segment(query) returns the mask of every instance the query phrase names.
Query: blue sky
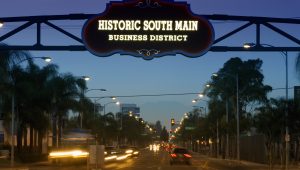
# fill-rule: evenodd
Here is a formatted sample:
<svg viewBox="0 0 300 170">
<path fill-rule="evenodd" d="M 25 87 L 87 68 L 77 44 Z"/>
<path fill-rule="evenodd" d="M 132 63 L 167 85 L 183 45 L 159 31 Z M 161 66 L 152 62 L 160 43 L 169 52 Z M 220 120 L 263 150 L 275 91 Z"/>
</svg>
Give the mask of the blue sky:
<svg viewBox="0 0 300 170">
<path fill-rule="evenodd" d="M 281 87 L 285 87 L 285 73 L 284 60 L 282 56 L 279 52 L 262 53 L 258 52 L 251 53 L 241 52 L 235 52 L 217 53 L 209 52 L 201 57 L 192 59 L 179 55 L 173 56 L 169 56 L 149 61 L 129 56 L 124 56 L 116 55 L 105 58 L 101 58 L 94 56 L 88 52 L 57 52 L 41 51 L 39 52 L 32 52 L 33 56 L 51 56 L 55 64 L 59 65 L 61 72 L 70 72 L 77 76 L 88 75 L 93 79 L 87 83 L 90 89 L 97 88 L 106 88 L 107 92 L 92 91 L 88 92 L 87 96 L 129 95 L 142 94 L 180 93 L 191 92 L 201 92 L 205 84 L 210 78 L 212 74 L 222 67 L 224 63 L 232 57 L 240 57 L 244 60 L 260 58 L 263 60 L 262 70 L 265 77 L 265 83 L 275 88 Z M 300 1 L 294 0 L 253 0 L 249 1 L 233 0 L 186 0 L 190 3 L 192 11 L 197 14 L 222 14 L 248 16 L 255 16 L 289 18 L 296 18 L 300 17 L 299 7 Z M 0 17 L 26 16 L 43 15 L 54 15 L 76 13 L 87 13 L 94 14 L 103 12 L 107 0 L 2 0 L 0 13 Z M 147 97 L 133 98 L 119 98 L 120 102 L 125 103 L 134 103 L 141 107 L 141 116 L 147 121 L 154 122 L 159 119 L 164 124 L 169 124 L 170 117 L 174 117 L 178 120 L 182 117 L 183 113 L 192 110 L 192 105 L 191 100 L 196 98 L 196 94 L 186 96 Z M 42 42 L 45 44 L 65 44 L 73 41 L 66 38 L 61 38 L 61 34 L 52 30 L 47 27 L 43 27 Z M 252 27 L 225 41 L 221 44 L 240 45 L 246 42 L 252 42 L 255 34 Z M 5 42 L 11 44 L 29 44 L 33 42 L 35 34 L 34 29 L 30 28 L 28 30 L 12 38 L 6 40 Z M 274 45 L 280 44 L 289 45 L 295 45 L 264 28 L 262 28 L 262 42 Z M 243 24 L 234 22 L 221 23 L 212 22 L 217 37 Z M 300 84 L 296 77 L 294 66 L 297 53 L 290 52 L 289 55 L 289 87 Z M 71 22 L 57 22 L 57 24 L 79 36 L 82 28 L 83 22 Z M 297 37 L 300 37 L 300 27 L 289 25 L 276 25 Z M 6 26 L 0 30 L 0 35 L 14 28 L 17 24 L 6 25 Z M 270 93 L 272 97 L 284 96 L 284 90 L 280 90 Z M 118 111 L 118 106 L 109 105 L 105 111 Z M 99 100 L 103 104 L 111 101 L 108 99 Z M 290 96 L 293 97 L 292 90 L 290 90 Z M 201 101 L 198 105 L 205 106 Z"/>
</svg>

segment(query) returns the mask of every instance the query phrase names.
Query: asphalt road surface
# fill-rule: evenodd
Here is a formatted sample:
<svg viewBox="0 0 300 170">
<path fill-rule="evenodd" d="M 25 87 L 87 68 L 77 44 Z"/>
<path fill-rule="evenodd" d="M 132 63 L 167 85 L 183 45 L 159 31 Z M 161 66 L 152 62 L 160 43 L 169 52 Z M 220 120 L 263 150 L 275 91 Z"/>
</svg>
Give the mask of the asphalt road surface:
<svg viewBox="0 0 300 170">
<path fill-rule="evenodd" d="M 125 160 L 112 162 L 105 164 L 105 170 L 261 170 L 268 169 L 268 166 L 264 165 L 246 162 L 240 161 L 242 162 L 237 162 L 233 160 L 226 160 L 211 158 L 197 154 L 192 154 L 193 158 L 192 159 L 192 165 L 170 165 L 169 160 L 169 154 L 164 151 L 158 151 L 156 152 L 148 150 L 142 150 L 139 156 L 134 158 L 129 158 Z M 26 170 L 87 170 L 87 167 L 85 163 L 77 163 L 57 164 L 53 165 L 48 163 L 38 163 L 36 164 L 26 165 L 25 167 L 15 168 L 13 169 Z"/>
</svg>

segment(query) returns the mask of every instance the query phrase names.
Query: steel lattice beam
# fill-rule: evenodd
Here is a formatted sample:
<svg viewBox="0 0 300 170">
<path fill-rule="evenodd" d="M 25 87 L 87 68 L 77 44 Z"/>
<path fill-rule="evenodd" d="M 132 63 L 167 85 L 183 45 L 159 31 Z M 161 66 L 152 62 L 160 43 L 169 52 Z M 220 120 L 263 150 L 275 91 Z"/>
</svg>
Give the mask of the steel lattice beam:
<svg viewBox="0 0 300 170">
<path fill-rule="evenodd" d="M 300 42 L 299 37 L 295 37 L 273 25 L 274 24 L 287 24 L 300 25 L 300 19 L 281 18 L 261 17 L 240 16 L 220 15 L 201 15 L 211 21 L 239 21 L 246 22 L 246 24 L 239 27 L 224 35 L 219 37 L 214 41 L 213 45 L 209 50 L 213 52 L 238 51 L 300 51 Z M 22 23 L 22 25 L 18 27 L 3 35 L 0 35 L 0 42 L 2 42 L 8 38 L 24 30 L 30 26 L 36 24 L 36 43 L 32 45 L 14 45 L 0 46 L 0 50 L 20 50 L 43 51 L 85 51 L 86 49 L 83 43 L 81 38 L 73 34 L 54 24 L 52 21 L 68 21 L 73 20 L 84 21 L 96 15 L 97 14 L 71 14 L 67 15 L 60 15 L 38 16 L 16 17 L 12 17 L 0 18 L 0 21 L 6 23 Z M 217 44 L 252 25 L 256 25 L 256 31 L 255 44 L 257 45 L 250 49 L 246 49 L 242 47 L 228 46 L 218 46 Z M 56 45 L 50 46 L 41 44 L 42 31 L 41 30 L 41 24 L 47 25 L 55 30 L 72 39 L 81 45 Z M 296 46 L 291 47 L 291 46 L 286 47 L 282 46 L 272 47 L 266 47 L 261 44 L 260 40 L 261 34 L 260 30 L 262 24 L 263 25 L 273 31 L 286 38 L 290 40 L 291 42 L 296 43 Z"/>
</svg>

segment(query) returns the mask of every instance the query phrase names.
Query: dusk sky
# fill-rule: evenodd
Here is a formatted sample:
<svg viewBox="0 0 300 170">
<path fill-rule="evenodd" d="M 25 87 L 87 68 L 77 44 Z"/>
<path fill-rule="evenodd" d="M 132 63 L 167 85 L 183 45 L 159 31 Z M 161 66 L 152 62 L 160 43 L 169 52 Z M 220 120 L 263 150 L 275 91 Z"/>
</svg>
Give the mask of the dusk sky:
<svg viewBox="0 0 300 170">
<path fill-rule="evenodd" d="M 272 86 L 274 88 L 281 88 L 285 87 L 285 71 L 284 58 L 280 52 L 217 52 L 209 52 L 198 58 L 191 59 L 181 55 L 171 56 L 167 56 L 149 61 L 130 56 L 120 55 L 115 55 L 104 58 L 97 57 L 88 52 L 57 52 L 42 51 L 38 52 L 30 52 L 34 56 L 52 56 L 53 62 L 59 66 L 61 72 L 69 72 L 77 76 L 89 75 L 92 79 L 88 83 L 88 89 L 101 88 L 105 88 L 108 92 L 92 91 L 85 95 L 94 97 L 107 96 L 114 96 L 148 94 L 183 93 L 192 93 L 201 92 L 213 73 L 218 71 L 223 65 L 228 60 L 232 57 L 240 57 L 244 60 L 259 58 L 263 60 L 262 72 L 265 76 L 265 84 Z M 300 1 L 296 0 L 251 0 L 247 1 L 237 0 L 186 0 L 190 5 L 193 12 L 200 15 L 221 14 L 248 16 L 277 17 L 280 18 L 300 18 Z M 77 13 L 97 14 L 103 12 L 109 0 L 2 0 L 0 13 L 0 17 L 28 16 L 43 15 L 59 15 Z M 193 108 L 192 100 L 198 96 L 194 95 L 187 95 L 184 96 L 146 97 L 132 98 L 119 98 L 120 103 L 136 103 L 141 109 L 141 117 L 150 122 L 154 122 L 159 119 L 164 125 L 169 126 L 169 121 L 172 116 L 177 120 L 181 118 L 185 112 L 191 111 Z M 44 25 L 43 24 L 42 37 L 42 43 L 50 45 L 77 43 Z M 232 45 L 241 46 L 246 42 L 253 42 L 255 38 L 254 26 L 217 45 Z M 262 26 L 262 43 L 274 45 L 291 46 L 296 46 L 288 40 Z M 32 44 L 35 39 L 35 25 L 28 29 L 3 42 L 16 45 L 27 44 Z M 243 22 L 221 22 L 212 22 L 215 32 L 215 37 L 217 38 L 246 23 Z M 298 53 L 288 52 L 289 60 L 289 88 L 299 84 L 295 70 L 295 60 Z M 83 22 L 66 21 L 54 23 L 79 36 L 80 38 Z M 300 35 L 300 25 L 282 25 L 278 24 L 277 26 L 299 39 Z M 0 36 L 21 24 L 16 23 L 10 23 L 0 29 Z M 286 94 L 284 90 L 276 90 L 269 94 L 273 97 L 282 97 Z M 115 112 L 119 110 L 118 106 L 110 105 L 105 110 Z M 110 102 L 112 100 L 106 99 L 98 101 L 102 104 Z M 206 106 L 205 102 L 198 102 L 197 106 Z M 289 97 L 293 97 L 293 90 L 289 90 Z M 36 60 L 37 63 L 44 64 L 40 61 Z"/>
</svg>

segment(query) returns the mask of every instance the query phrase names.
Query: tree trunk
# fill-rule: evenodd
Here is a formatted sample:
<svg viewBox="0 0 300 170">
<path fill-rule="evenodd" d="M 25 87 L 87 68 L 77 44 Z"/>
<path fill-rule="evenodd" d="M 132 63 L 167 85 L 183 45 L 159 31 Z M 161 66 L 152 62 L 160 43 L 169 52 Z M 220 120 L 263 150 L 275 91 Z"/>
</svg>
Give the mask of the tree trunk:
<svg viewBox="0 0 300 170">
<path fill-rule="evenodd" d="M 58 147 L 61 147 L 61 143 L 62 133 L 62 116 L 58 116 Z"/>
<path fill-rule="evenodd" d="M 42 132 L 38 132 L 38 152 L 41 153 L 42 153 L 42 148 L 43 146 L 42 147 L 43 141 L 42 143 L 43 139 L 43 135 L 44 136 Z"/>
<path fill-rule="evenodd" d="M 25 134 L 23 136 L 24 144 L 23 148 L 27 151 L 28 146 L 26 145 L 28 145 L 27 140 L 27 136 L 28 134 L 26 126 L 23 130 L 23 134 Z"/>
<path fill-rule="evenodd" d="M 53 113 L 52 120 L 52 147 L 56 148 L 57 146 L 57 127 L 56 129 L 57 125 L 56 116 L 55 117 Z"/>
<path fill-rule="evenodd" d="M 30 149 L 29 149 L 31 153 L 33 150 L 33 135 L 34 137 L 33 133 L 33 129 L 30 125 Z"/>
<path fill-rule="evenodd" d="M 34 149 L 36 153 L 37 149 L 37 143 L 38 137 L 38 133 L 35 129 L 34 131 Z"/>
<path fill-rule="evenodd" d="M 22 144 L 23 134 L 23 130 L 22 126 L 18 125 L 20 126 L 17 126 L 17 152 L 21 152 L 22 150 Z"/>
</svg>

